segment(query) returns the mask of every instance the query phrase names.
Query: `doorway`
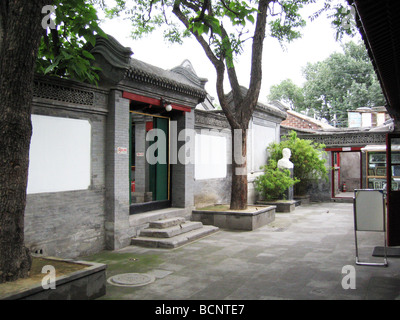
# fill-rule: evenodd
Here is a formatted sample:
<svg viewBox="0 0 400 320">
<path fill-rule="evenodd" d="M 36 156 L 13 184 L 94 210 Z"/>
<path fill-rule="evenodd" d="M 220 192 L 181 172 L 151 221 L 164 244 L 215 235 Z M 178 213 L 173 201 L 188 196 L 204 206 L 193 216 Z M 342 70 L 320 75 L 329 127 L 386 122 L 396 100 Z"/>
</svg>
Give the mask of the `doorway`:
<svg viewBox="0 0 400 320">
<path fill-rule="evenodd" d="M 169 159 L 170 147 L 169 138 L 170 118 L 158 113 L 147 113 L 130 110 L 130 196 L 131 214 L 166 208 L 170 206 L 170 166 Z"/>
<path fill-rule="evenodd" d="M 348 151 L 343 151 L 344 147 L 339 149 L 331 150 L 328 151 L 332 151 L 332 198 L 348 198 L 352 199 L 354 195 L 354 190 L 362 188 L 362 162 L 361 151 L 352 149 Z"/>
</svg>

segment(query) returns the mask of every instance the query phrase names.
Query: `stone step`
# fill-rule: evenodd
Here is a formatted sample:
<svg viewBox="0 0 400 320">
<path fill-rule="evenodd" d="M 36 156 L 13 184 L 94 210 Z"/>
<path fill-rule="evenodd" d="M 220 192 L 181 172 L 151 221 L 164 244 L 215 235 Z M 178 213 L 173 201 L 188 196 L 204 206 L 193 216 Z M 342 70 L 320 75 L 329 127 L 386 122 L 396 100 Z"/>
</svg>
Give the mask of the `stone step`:
<svg viewBox="0 0 400 320">
<path fill-rule="evenodd" d="M 162 219 L 155 221 L 153 221 L 149 223 L 149 228 L 163 229 L 175 226 L 180 225 L 186 222 L 186 219 L 182 217 L 172 217 L 174 218 Z"/>
<path fill-rule="evenodd" d="M 149 223 L 155 221 L 163 219 L 168 219 L 173 218 L 190 216 L 191 212 L 189 213 L 187 209 L 181 208 L 176 208 L 170 207 L 172 208 L 168 208 L 135 214 L 129 215 L 129 222 L 131 226 L 140 226 L 139 230 L 149 226 Z"/>
<path fill-rule="evenodd" d="M 220 229 L 217 227 L 207 225 L 197 229 L 177 235 L 173 237 L 169 238 L 145 237 L 141 236 L 131 239 L 131 244 L 141 246 L 153 248 L 160 248 L 171 249 L 176 248 L 183 245 L 211 234 L 216 232 Z"/>
<path fill-rule="evenodd" d="M 189 221 L 187 222 L 186 223 L 184 219 L 183 220 L 180 224 L 167 227 L 160 229 L 162 228 L 147 228 L 140 231 L 140 236 L 143 237 L 166 238 L 169 238 L 194 230 L 202 228 L 203 224 L 200 222 L 193 222 Z M 154 224 L 150 223 L 150 226 Z M 162 221 L 161 224 L 163 223 Z"/>
</svg>

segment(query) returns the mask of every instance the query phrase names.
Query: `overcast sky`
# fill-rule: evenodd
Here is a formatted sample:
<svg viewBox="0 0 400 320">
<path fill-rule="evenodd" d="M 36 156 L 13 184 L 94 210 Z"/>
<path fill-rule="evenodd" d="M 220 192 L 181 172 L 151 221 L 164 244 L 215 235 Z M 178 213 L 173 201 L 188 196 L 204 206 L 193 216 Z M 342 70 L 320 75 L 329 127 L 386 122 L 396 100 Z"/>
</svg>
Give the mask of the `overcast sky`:
<svg viewBox="0 0 400 320">
<path fill-rule="evenodd" d="M 323 60 L 335 51 L 342 52 L 340 45 L 335 39 L 335 32 L 325 14 L 312 22 L 308 20 L 307 25 L 302 31 L 303 37 L 287 45 L 283 50 L 277 40 L 267 37 L 264 43 L 263 62 L 263 76 L 260 100 L 266 102 L 270 87 L 288 78 L 292 79 L 296 84 L 301 85 L 305 80 L 302 76 L 302 68 L 309 62 L 315 62 Z M 134 41 L 130 37 L 131 26 L 127 20 L 116 19 L 116 20 L 107 21 L 101 25 L 104 31 L 117 39 L 124 46 L 132 48 L 134 58 L 164 69 L 170 69 L 181 64 L 186 58 L 190 61 L 199 77 L 207 78 L 206 90 L 216 98 L 215 81 L 215 70 L 198 43 L 193 39 L 185 39 L 183 45 L 166 43 L 160 34 L 155 33 L 143 39 Z M 246 50 L 240 57 L 237 67 L 237 72 L 240 84 L 248 87 L 250 71 L 250 50 Z M 315 11 L 315 5 L 303 9 L 307 17 Z M 230 88 L 225 87 L 227 94 Z"/>
</svg>

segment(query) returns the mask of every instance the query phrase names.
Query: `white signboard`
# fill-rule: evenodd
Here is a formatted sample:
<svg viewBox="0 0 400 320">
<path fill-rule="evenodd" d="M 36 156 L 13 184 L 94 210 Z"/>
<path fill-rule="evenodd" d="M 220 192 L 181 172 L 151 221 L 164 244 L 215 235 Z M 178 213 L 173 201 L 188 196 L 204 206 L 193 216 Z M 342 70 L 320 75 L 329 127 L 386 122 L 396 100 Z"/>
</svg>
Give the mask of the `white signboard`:
<svg viewBox="0 0 400 320">
<path fill-rule="evenodd" d="M 355 226 L 357 231 L 385 231 L 384 220 L 384 211 L 383 192 L 379 190 L 359 190 L 355 192 L 356 201 L 355 202 Z"/>
</svg>

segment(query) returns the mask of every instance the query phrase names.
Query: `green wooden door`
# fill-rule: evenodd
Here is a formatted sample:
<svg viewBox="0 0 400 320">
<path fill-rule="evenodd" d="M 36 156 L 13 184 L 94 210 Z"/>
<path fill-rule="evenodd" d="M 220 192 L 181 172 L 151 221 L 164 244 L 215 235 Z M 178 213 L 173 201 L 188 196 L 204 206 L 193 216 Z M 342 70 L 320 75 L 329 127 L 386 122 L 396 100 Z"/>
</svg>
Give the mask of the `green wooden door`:
<svg viewBox="0 0 400 320">
<path fill-rule="evenodd" d="M 149 177 L 150 179 L 149 184 L 150 190 L 153 194 L 153 201 L 164 200 L 168 200 L 168 156 L 169 148 L 168 144 L 169 138 L 169 120 L 164 118 L 153 118 L 153 128 L 161 130 L 165 135 L 165 140 L 163 137 L 162 139 L 158 138 L 152 144 L 156 143 L 157 144 L 156 156 L 158 159 L 157 163 L 150 165 L 149 170 Z M 162 149 L 167 151 L 165 152 L 158 152 Z"/>
</svg>

